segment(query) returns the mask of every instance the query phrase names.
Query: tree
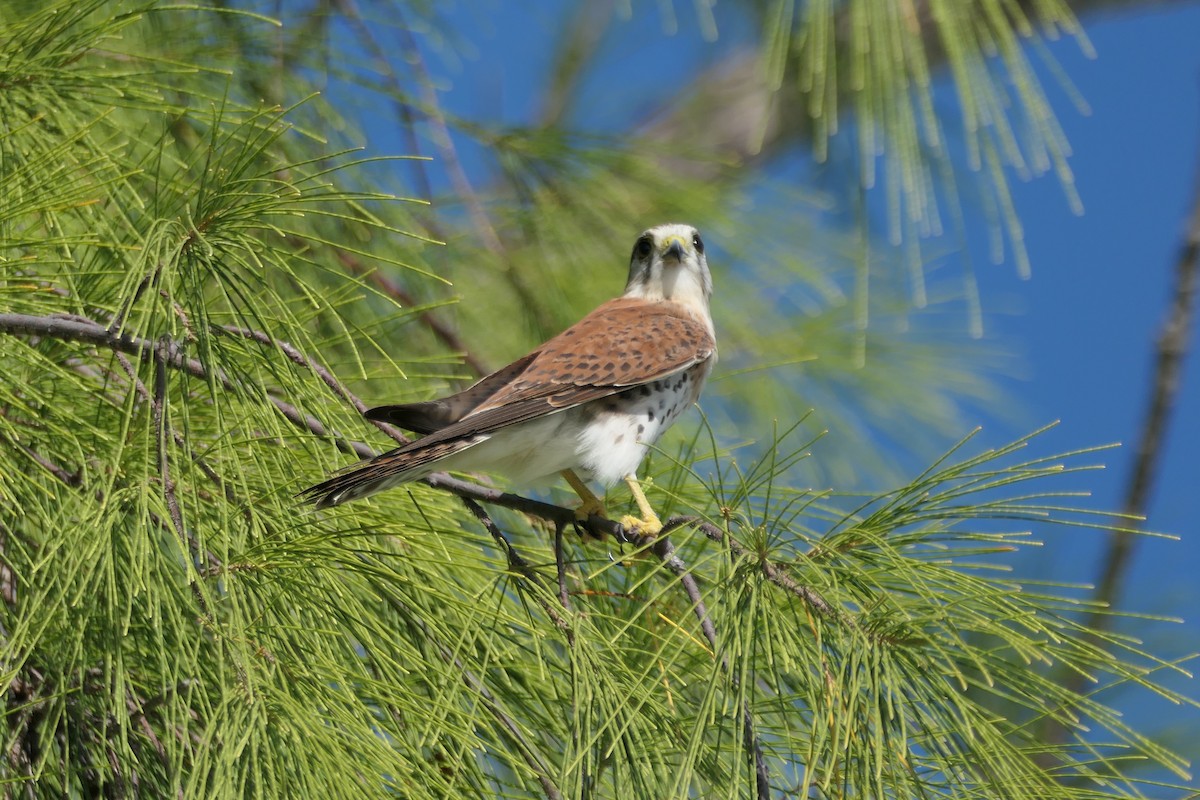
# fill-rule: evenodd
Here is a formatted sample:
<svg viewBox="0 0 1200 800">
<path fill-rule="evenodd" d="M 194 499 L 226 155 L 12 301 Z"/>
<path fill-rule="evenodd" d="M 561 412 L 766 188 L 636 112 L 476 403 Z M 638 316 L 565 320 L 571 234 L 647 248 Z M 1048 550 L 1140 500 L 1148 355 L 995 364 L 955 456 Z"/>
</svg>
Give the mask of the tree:
<svg viewBox="0 0 1200 800">
<path fill-rule="evenodd" d="M 627 146 L 564 128 L 572 72 L 556 71 L 541 125 L 516 131 L 473 124 L 441 108 L 417 36 L 453 37 L 435 8 L 316 3 L 278 23 L 241 7 L 89 2 L 23 3 L 4 9 L 0 74 L 0 298 L 0 534 L 8 794 L 192 796 L 842 796 L 1129 797 L 1140 793 L 1133 757 L 1182 773 L 1180 759 L 1126 726 L 1088 690 L 1060 684 L 1043 664 L 1157 691 L 1158 662 L 1118 635 L 1093 636 L 1073 613 L 1088 604 L 1064 589 L 1023 584 L 1001 571 L 1006 554 L 1052 523 L 1130 528 L 1129 520 L 1063 508 L 1058 480 L 1088 468 L 1092 453 L 1021 459 L 1024 441 L 977 454 L 966 440 L 892 490 L 864 499 L 804 488 L 812 474 L 850 487 L 849 475 L 890 461 L 888 444 L 826 449 L 802 417 L 810 402 L 828 424 L 834 399 L 860 395 L 860 418 L 929 432 L 989 385 L 929 326 L 883 340 L 866 334 L 907 311 L 911 295 L 889 269 L 867 276 L 866 260 L 847 259 L 847 282 L 795 257 L 784 241 L 721 286 L 723 369 L 744 379 L 715 383 L 705 420 L 666 442 L 652 460 L 653 498 L 672 518 L 663 537 L 618 542 L 611 523 L 575 530 L 564 495 L 511 496 L 474 477 L 443 476 L 334 512 L 305 512 L 292 496 L 327 472 L 403 438 L 361 419 L 363 388 L 392 402 L 426 398 L 561 328 L 621 281 L 611 266 L 650 212 L 714 226 L 731 252 L 758 234 L 732 202 L 745 188 L 702 140 L 679 153 L 669 114 Z M 833 99 L 848 98 L 859 130 L 879 117 L 899 152 L 891 164 L 903 235 L 930 223 L 933 207 L 919 192 L 939 163 L 918 152 L 939 123 L 910 77 L 942 58 L 968 82 L 989 64 L 967 34 L 990 31 L 1010 70 L 1019 71 L 1024 18 L 1072 27 L 1060 6 L 976 4 L 987 25 L 940 5 L 851 4 L 852 20 L 835 4 L 781 5 L 764 12 L 765 50 L 777 87 L 805 81 L 817 140 L 848 116 Z M 406 170 L 417 187 L 430 180 L 422 164 L 358 153 L 350 107 L 385 100 L 405 134 L 428 129 L 449 172 L 461 219 L 397 188 Z M 491 147 L 500 166 L 496 187 L 474 188 L 456 154 L 451 128 Z M 820 299 L 850 290 L 857 302 L 823 305 L 801 322 L 762 291 L 800 283 Z M 838 33 L 868 21 L 874 47 L 899 42 L 898 61 L 863 59 Z M 816 354 L 797 405 L 794 374 L 761 381 L 762 367 Z M 961 50 L 925 43 L 926 14 L 950 14 Z M 565 40 L 563 62 L 595 45 L 591 4 Z M 456 306 L 451 281 L 494 303 Z M 870 88 L 855 95 L 835 77 L 848 69 Z M 869 248 L 870 239 L 851 233 L 828 247 Z M 498 310 L 521 307 L 523 324 L 497 324 Z M 1066 737 L 1043 737 L 1043 719 L 1062 724 Z M 809 451 L 819 452 L 823 472 L 802 472 Z M 748 426 L 767 443 L 742 449 Z M 394 72 L 393 43 L 411 75 Z"/>
</svg>

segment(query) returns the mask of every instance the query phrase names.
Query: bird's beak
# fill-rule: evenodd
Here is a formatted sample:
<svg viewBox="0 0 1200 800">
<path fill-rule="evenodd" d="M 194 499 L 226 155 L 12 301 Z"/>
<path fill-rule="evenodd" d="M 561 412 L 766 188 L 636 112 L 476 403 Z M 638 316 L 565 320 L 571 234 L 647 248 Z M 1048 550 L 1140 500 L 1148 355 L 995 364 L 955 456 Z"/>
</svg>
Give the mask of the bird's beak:
<svg viewBox="0 0 1200 800">
<path fill-rule="evenodd" d="M 673 236 L 668 238 L 665 242 L 666 246 L 661 257 L 665 260 L 673 260 L 677 263 L 681 263 L 685 255 L 685 244 L 681 237 Z"/>
</svg>

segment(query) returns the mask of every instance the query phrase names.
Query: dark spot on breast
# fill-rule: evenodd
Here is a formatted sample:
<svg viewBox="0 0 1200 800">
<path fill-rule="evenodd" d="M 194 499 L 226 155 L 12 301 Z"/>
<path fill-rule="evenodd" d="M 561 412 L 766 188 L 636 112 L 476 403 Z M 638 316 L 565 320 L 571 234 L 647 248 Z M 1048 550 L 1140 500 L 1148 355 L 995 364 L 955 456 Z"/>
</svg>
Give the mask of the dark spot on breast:
<svg viewBox="0 0 1200 800">
<path fill-rule="evenodd" d="M 647 412 L 647 421 L 651 421 L 655 419 L 655 411 L 651 410 Z"/>
<path fill-rule="evenodd" d="M 637 428 L 637 432 L 639 435 L 644 433 L 645 428 L 644 424 L 638 424 Z"/>
<path fill-rule="evenodd" d="M 625 438 L 625 434 L 619 434 L 614 439 L 614 444 L 621 444 Z"/>
<path fill-rule="evenodd" d="M 640 389 L 640 395 L 643 397 L 649 397 L 651 393 L 651 389 L 647 386 L 643 385 Z"/>
</svg>

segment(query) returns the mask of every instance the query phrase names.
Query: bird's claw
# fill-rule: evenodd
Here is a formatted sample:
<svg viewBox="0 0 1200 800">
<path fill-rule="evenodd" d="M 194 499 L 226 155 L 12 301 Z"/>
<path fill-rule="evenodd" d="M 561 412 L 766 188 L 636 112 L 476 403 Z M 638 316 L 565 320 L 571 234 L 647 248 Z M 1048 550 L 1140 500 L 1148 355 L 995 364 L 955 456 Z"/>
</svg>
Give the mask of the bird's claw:
<svg viewBox="0 0 1200 800">
<path fill-rule="evenodd" d="M 627 540 L 633 534 L 641 537 L 656 538 L 663 528 L 663 524 L 657 516 L 652 514 L 645 518 L 641 518 L 631 515 L 625 515 L 619 521 Z"/>
</svg>

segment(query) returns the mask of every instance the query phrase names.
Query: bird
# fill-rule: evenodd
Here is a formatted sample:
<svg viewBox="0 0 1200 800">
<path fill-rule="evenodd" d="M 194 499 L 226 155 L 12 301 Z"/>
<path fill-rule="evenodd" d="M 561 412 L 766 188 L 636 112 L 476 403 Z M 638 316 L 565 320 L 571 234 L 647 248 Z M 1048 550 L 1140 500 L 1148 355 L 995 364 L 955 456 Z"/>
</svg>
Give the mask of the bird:
<svg viewBox="0 0 1200 800">
<path fill-rule="evenodd" d="M 537 348 L 458 393 L 430 401 L 370 408 L 365 418 L 389 423 L 421 435 L 415 440 L 350 467 L 299 493 L 318 508 L 335 506 L 442 471 L 496 474 L 519 486 L 538 485 L 561 474 L 584 502 L 575 512 L 581 521 L 594 514 L 608 517 L 603 503 L 586 484 L 591 480 L 608 488 L 622 480 L 629 486 L 641 516 L 625 515 L 618 521 L 627 530 L 654 537 L 663 527 L 635 475 L 648 450 L 698 397 L 718 357 L 711 309 L 712 281 L 700 232 L 688 224 L 664 224 L 643 231 L 633 246 L 624 294 L 603 304 Z"/>
</svg>

